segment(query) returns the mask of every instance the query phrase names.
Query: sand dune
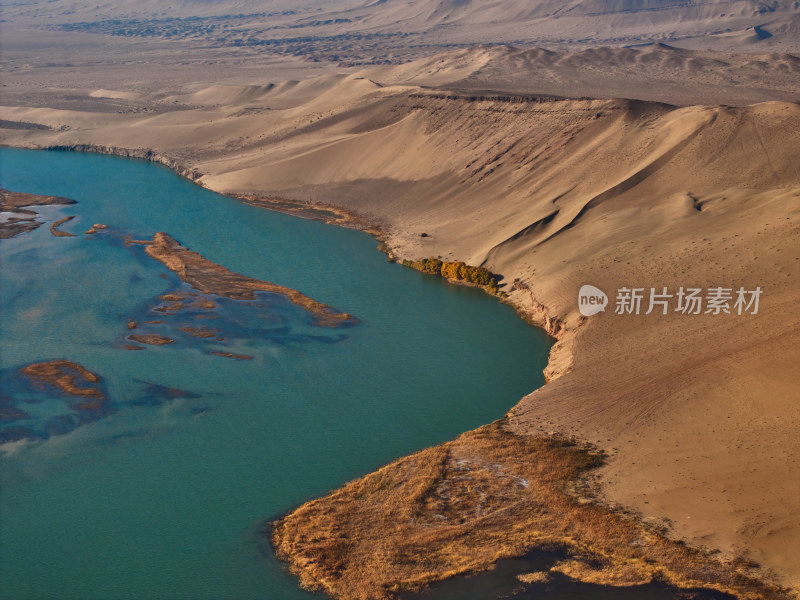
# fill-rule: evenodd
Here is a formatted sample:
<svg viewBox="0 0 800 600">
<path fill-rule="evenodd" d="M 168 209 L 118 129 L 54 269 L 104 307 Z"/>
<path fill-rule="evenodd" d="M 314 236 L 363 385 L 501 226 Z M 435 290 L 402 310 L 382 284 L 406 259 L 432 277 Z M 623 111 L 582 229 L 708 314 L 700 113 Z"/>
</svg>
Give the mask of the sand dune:
<svg viewBox="0 0 800 600">
<path fill-rule="evenodd" d="M 738 54 L 682 49 L 656 43 L 632 48 L 604 47 L 572 52 L 556 52 L 541 48 L 526 48 L 504 45 L 461 48 L 403 64 L 342 69 L 329 65 L 282 59 L 272 53 L 243 50 L 244 59 L 222 49 L 193 49 L 191 62 L 176 59 L 173 41 L 150 47 L 147 63 L 123 62 L 129 54 L 142 52 L 141 47 L 124 40 L 116 51 L 108 51 L 108 42 L 87 47 L 77 44 L 70 66 L 55 67 L 32 46 L 14 50 L 23 34 L 18 32 L 11 50 L 6 49 L 7 70 L 2 103 L 8 106 L 48 107 L 83 112 L 161 113 L 200 107 L 229 106 L 236 110 L 288 109 L 315 101 L 324 106 L 329 100 L 320 96 L 341 81 L 349 80 L 347 102 L 380 86 L 442 87 L 475 95 L 524 94 L 600 98 L 629 98 L 666 102 L 677 105 L 708 104 L 744 105 L 772 100 L 793 101 L 800 99 L 800 57 L 785 53 Z M 64 34 L 48 33 L 47 43 L 62 44 Z M 344 86 L 333 93 L 341 96 Z"/>
<path fill-rule="evenodd" d="M 575 52 L 555 52 L 541 48 L 525 49 L 508 46 L 489 46 L 458 50 L 397 66 L 369 69 L 369 76 L 381 82 L 394 83 L 408 82 L 426 86 L 447 86 L 476 91 L 495 91 L 603 98 L 621 97 L 663 101 L 679 105 L 718 103 L 742 105 L 773 99 L 796 100 L 800 97 L 800 57 L 786 53 L 739 54 L 681 49 L 658 43 L 632 48 L 601 47 Z"/>
<path fill-rule="evenodd" d="M 152 149 L 198 175 L 201 184 L 226 193 L 256 193 L 334 204 L 382 222 L 392 250 L 405 259 L 436 256 L 485 266 L 502 275 L 511 302 L 535 321 L 558 318 L 566 327 L 552 353 L 548 385 L 525 398 L 511 412 L 510 425 L 516 432 L 561 431 L 595 442 L 613 456 L 601 474 L 607 499 L 671 524 L 673 534 L 696 544 L 756 560 L 785 584 L 800 585 L 800 471 L 798 370 L 800 341 L 800 288 L 796 285 L 800 239 L 800 103 L 774 100 L 747 106 L 677 106 L 637 100 L 547 98 L 463 89 L 514 71 L 534 73 L 549 67 L 568 86 L 568 72 L 586 72 L 596 65 L 637 73 L 641 83 L 650 69 L 662 75 L 672 68 L 674 86 L 686 72 L 708 82 L 726 78 L 738 90 L 728 71 L 758 72 L 775 86 L 767 93 L 782 94 L 781 72 L 796 79 L 797 57 L 717 57 L 668 48 L 598 49 L 566 55 L 502 47 L 459 51 L 395 68 L 383 67 L 289 83 L 260 81 L 247 85 L 193 85 L 150 96 L 152 111 L 143 114 L 85 109 L 77 98 L 69 109 L 21 104 L 3 107 L 0 116 L 9 122 L 45 124 L 50 129 L 2 129 L 3 143 L 23 146 L 78 145 Z M 622 286 L 673 290 L 683 287 L 763 289 L 758 315 L 613 314 L 614 294 Z M 605 290 L 613 300 L 608 312 L 586 319 L 577 312 L 577 290 L 586 282 Z"/>
</svg>

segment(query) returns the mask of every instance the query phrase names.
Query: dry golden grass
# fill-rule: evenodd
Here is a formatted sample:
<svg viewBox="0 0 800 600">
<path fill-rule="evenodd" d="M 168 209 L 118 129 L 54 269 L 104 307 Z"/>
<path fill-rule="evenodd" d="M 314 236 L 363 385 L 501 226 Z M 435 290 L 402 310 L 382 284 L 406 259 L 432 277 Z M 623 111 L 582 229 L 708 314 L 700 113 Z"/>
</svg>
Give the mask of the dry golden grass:
<svg viewBox="0 0 800 600">
<path fill-rule="evenodd" d="M 538 583 L 545 583 L 549 581 L 550 577 L 548 573 L 543 571 L 537 571 L 535 572 L 519 574 L 516 577 L 517 580 L 523 583 L 529 584 Z"/>
<path fill-rule="evenodd" d="M 321 498 L 307 503 L 273 524 L 272 539 L 276 552 L 306 588 L 320 590 L 340 599 L 384 600 L 403 590 L 415 590 L 440 579 L 485 570 L 499 559 L 523 555 L 537 548 L 563 547 L 571 558 L 553 569 L 579 579 L 611 585 L 636 585 L 659 579 L 680 587 L 702 587 L 726 591 L 747 599 L 789 597 L 784 591 L 749 576 L 742 567 L 712 559 L 702 552 L 670 540 L 640 522 L 592 502 L 580 501 L 569 491 L 585 472 L 602 464 L 602 455 L 563 439 L 521 436 L 506 431 L 501 421 L 464 434 L 452 441 L 398 460 Z"/>
<path fill-rule="evenodd" d="M 35 363 L 24 367 L 19 371 L 36 384 L 46 384 L 54 387 L 69 395 L 83 399 L 79 402 L 75 401 L 69 403 L 74 410 L 97 413 L 102 413 L 106 406 L 106 398 L 101 390 L 89 387 L 81 387 L 87 384 L 100 383 L 100 377 L 76 363 L 62 359 L 39 363 Z"/>
</svg>

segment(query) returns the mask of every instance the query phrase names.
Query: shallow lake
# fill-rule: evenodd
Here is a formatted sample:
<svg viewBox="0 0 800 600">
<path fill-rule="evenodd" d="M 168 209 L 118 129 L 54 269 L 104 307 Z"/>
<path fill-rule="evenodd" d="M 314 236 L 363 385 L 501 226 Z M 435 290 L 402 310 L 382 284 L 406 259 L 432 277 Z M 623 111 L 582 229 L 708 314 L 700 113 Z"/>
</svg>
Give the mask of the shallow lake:
<svg viewBox="0 0 800 600">
<path fill-rule="evenodd" d="M 512 309 L 476 289 L 457 287 L 388 262 L 369 235 L 252 207 L 198 187 L 156 164 L 99 155 L 21 150 L 0 148 L 0 185 L 14 191 L 69 197 L 79 204 L 35 208 L 45 223 L 34 231 L 0 242 L 0 374 L 7 420 L 0 422 L 0 431 L 28 431 L 30 440 L 23 444 L 6 443 L 0 459 L 0 596 L 10 599 L 310 599 L 272 557 L 262 531 L 267 521 L 391 460 L 499 418 L 525 394 L 540 386 L 550 344 L 543 333 L 521 322 Z M 206 258 L 241 274 L 287 286 L 358 318 L 358 325 L 336 328 L 318 327 L 306 312 L 274 294 L 261 294 L 254 303 L 216 298 L 213 309 L 171 314 L 163 309 L 162 294 L 192 292 L 139 245 L 124 244 L 125 236 L 147 240 L 161 230 Z M 18 370 L 29 364 L 58 359 L 73 361 L 99 376 L 108 409 L 90 419 L 78 419 L 55 389 L 27 383 Z M 172 336 L 174 343 L 128 351 L 128 321 L 154 321 L 147 333 Z M 71 214 L 77 217 L 59 228 L 76 237 L 53 237 L 48 224 Z M 215 337 L 193 337 L 188 323 L 215 330 Z M 92 237 L 82 233 L 97 222 L 110 228 Z M 211 352 L 248 355 L 252 360 L 234 360 Z"/>
</svg>

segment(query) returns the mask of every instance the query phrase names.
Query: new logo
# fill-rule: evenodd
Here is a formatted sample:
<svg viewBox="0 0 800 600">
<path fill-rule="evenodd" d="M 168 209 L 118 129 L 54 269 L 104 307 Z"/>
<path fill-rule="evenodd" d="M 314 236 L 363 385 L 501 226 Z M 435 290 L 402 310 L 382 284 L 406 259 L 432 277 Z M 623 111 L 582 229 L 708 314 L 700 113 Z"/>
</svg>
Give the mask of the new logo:
<svg viewBox="0 0 800 600">
<path fill-rule="evenodd" d="M 586 284 L 582 286 L 579 291 L 578 304 L 579 310 L 582 315 L 587 317 L 592 316 L 600 312 L 604 312 L 608 302 L 608 297 L 603 291 L 594 286 Z"/>
</svg>

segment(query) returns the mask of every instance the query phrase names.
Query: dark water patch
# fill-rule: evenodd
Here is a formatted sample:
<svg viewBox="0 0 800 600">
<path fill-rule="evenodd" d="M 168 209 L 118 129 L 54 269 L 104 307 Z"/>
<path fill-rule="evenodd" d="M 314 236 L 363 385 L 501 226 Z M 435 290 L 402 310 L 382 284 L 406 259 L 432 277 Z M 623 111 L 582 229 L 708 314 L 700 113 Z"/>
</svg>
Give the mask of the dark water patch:
<svg viewBox="0 0 800 600">
<path fill-rule="evenodd" d="M 346 334 L 340 334 L 333 336 L 324 336 L 314 335 L 308 336 L 308 340 L 309 339 L 316 342 L 327 344 L 333 344 L 341 342 L 346 340 L 350 337 Z"/>
<path fill-rule="evenodd" d="M 58 436 L 67 434 L 73 431 L 82 425 L 89 424 L 82 421 L 72 414 L 60 414 L 52 416 L 48 419 L 44 420 L 42 428 L 43 434 L 39 439 L 48 439 L 54 436 Z"/>
<path fill-rule="evenodd" d="M 142 394 L 131 400 L 131 404 L 135 406 L 160 406 L 168 403 L 180 398 L 189 399 L 198 399 L 202 396 L 196 393 L 149 382 L 138 380 L 136 381 L 142 385 Z"/>
<path fill-rule="evenodd" d="M 21 420 L 28 418 L 30 415 L 25 411 L 16 406 L 13 398 L 5 395 L 0 395 L 0 422 L 9 422 Z"/>
<path fill-rule="evenodd" d="M 99 445 L 109 445 L 136 439 L 140 437 L 141 434 L 135 431 L 124 431 L 98 439 L 96 443 Z"/>
<path fill-rule="evenodd" d="M 208 354 L 218 356 L 220 356 L 236 360 L 252 360 L 254 357 L 250 355 L 232 353 L 228 352 L 214 351 L 209 351 Z"/>
<path fill-rule="evenodd" d="M 500 560 L 491 570 L 473 575 L 454 578 L 433 584 L 421 592 L 400 594 L 399 600 L 502 600 L 506 599 L 521 600 L 735 600 L 734 596 L 714 590 L 700 589 L 681 589 L 662 582 L 652 582 L 648 584 L 624 587 L 592 584 L 578 581 L 550 569 L 561 561 L 569 558 L 567 553 L 559 548 L 543 551 L 536 551 L 524 557 Z"/>
<path fill-rule="evenodd" d="M 158 407 L 182 400 L 195 402 L 203 398 L 198 393 L 137 379 L 133 380 L 134 385 L 123 397 L 111 398 L 101 378 L 97 376 L 97 381 L 88 381 L 82 374 L 88 372 L 78 365 L 64 361 L 50 361 L 59 365 L 43 375 L 41 366 L 51 363 L 36 363 L 19 369 L 13 368 L 0 371 L 0 379 L 5 393 L 0 399 L 0 443 L 14 442 L 22 440 L 45 440 L 70 433 L 83 426 L 98 422 L 116 413 L 124 407 Z M 188 409 L 188 416 L 194 416 L 197 410 L 206 411 L 209 407 L 195 405 Z M 35 375 L 39 366 L 39 376 Z"/>
<path fill-rule="evenodd" d="M 6 427 L 0 428 L 0 445 L 8 443 L 23 441 L 31 441 L 47 439 L 50 436 L 46 432 L 33 429 L 33 427 L 15 426 Z"/>
</svg>

